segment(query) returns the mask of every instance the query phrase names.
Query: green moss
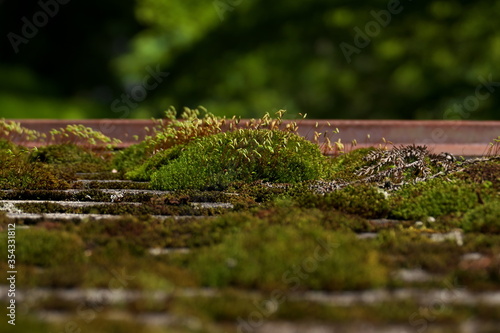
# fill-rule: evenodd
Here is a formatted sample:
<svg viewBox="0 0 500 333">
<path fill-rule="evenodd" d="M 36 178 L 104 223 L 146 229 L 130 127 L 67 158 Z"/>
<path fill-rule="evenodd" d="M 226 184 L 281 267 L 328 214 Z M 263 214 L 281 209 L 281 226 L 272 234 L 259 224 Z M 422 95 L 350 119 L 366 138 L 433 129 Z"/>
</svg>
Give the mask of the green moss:
<svg viewBox="0 0 500 333">
<path fill-rule="evenodd" d="M 260 323 L 267 321 L 272 322 L 289 322 L 290 327 L 304 327 L 309 323 L 333 324 L 330 331 L 351 332 L 361 331 L 360 327 L 369 327 L 373 324 L 373 331 L 391 331 L 383 325 L 408 325 L 409 320 L 414 326 L 416 330 L 424 328 L 431 323 L 438 326 L 434 332 L 449 333 L 457 332 L 465 319 L 471 317 L 489 320 L 496 317 L 498 310 L 496 306 L 466 306 L 452 305 L 440 306 L 442 304 L 424 305 L 412 300 L 398 300 L 382 302 L 376 302 L 372 304 L 353 304 L 349 306 L 289 299 L 287 295 L 275 290 L 274 294 L 259 296 L 244 295 L 228 289 L 217 296 L 208 298 L 204 297 L 184 298 L 178 300 L 182 310 L 186 313 L 224 323 L 230 321 L 237 322 L 242 332 L 258 329 Z"/>
<path fill-rule="evenodd" d="M 85 163 L 83 162 L 92 163 L 100 162 L 99 161 L 98 157 L 90 151 L 74 144 L 59 144 L 55 145 L 50 145 L 37 148 L 32 150 L 27 159 L 31 162 L 40 162 L 52 164 Z"/>
<path fill-rule="evenodd" d="M 292 227 L 272 227 L 257 228 L 248 232 L 238 234 L 213 247 L 194 252 L 190 264 L 191 269 L 196 273 L 203 285 L 214 287 L 233 286 L 271 290 L 276 288 L 289 291 L 306 289 L 335 290 L 364 289 L 383 286 L 386 282 L 386 270 L 379 262 L 377 250 L 368 249 L 362 241 L 358 241 L 353 235 L 337 233 L 325 233 L 318 229 L 302 230 Z"/>
<path fill-rule="evenodd" d="M 71 264 L 75 264 L 82 263 L 84 259 L 83 253 L 84 249 L 82 240 L 77 235 L 61 231 L 51 230 L 50 231 L 43 228 L 32 228 L 25 230 L 16 230 L 16 260 L 17 264 L 31 265 L 45 267 L 67 266 Z M 0 234 L 1 242 L 0 247 L 3 253 L 7 253 L 6 247 L 7 241 L 6 242 L 7 234 Z"/>
<path fill-rule="evenodd" d="M 270 207 L 266 209 L 261 209 L 254 212 L 254 216 L 258 218 L 264 224 L 286 226 L 292 226 L 306 231 L 309 229 L 320 229 L 337 231 L 341 230 L 346 231 L 365 232 L 373 230 L 373 226 L 365 219 L 357 216 L 344 213 L 331 208 L 327 209 L 307 208 L 297 207 L 295 202 L 292 201 L 288 202 L 276 202 Z"/>
<path fill-rule="evenodd" d="M 339 190 L 334 191 L 325 195 L 321 195 L 309 193 L 304 195 L 298 199 L 299 205 L 307 207 L 316 207 L 322 209 L 336 209 L 346 213 L 360 216 L 366 218 L 385 218 L 390 210 L 389 201 L 383 191 L 372 185 L 366 184 L 354 184 Z"/>
<path fill-rule="evenodd" d="M 20 203 L 15 205 L 26 213 L 33 213 L 37 214 L 54 213 L 85 214 L 99 214 L 122 215 L 144 216 L 149 215 L 187 216 L 210 216 L 220 214 L 228 210 L 223 207 L 196 207 L 187 204 L 181 205 L 164 205 L 146 204 L 138 205 L 127 203 L 117 203 L 106 205 L 99 204 L 87 206 L 70 206 L 47 202 L 35 202 L 31 203 Z"/>
<path fill-rule="evenodd" d="M 178 145 L 169 149 L 158 152 L 142 164 L 139 165 L 130 171 L 126 172 L 126 178 L 138 181 L 151 181 L 151 175 L 155 172 L 162 166 L 169 163 L 169 162 L 178 158 L 184 149 L 184 145 Z"/>
<path fill-rule="evenodd" d="M 43 190 L 66 189 L 70 187 L 68 181 L 75 180 L 75 172 L 95 172 L 109 169 L 108 162 L 104 156 L 99 156 L 88 150 L 72 144 L 67 144 L 63 145 L 54 145 L 42 147 L 28 151 L 19 150 L 15 152 L 12 151 L 0 150 L 0 157 L 3 163 L 0 169 L 0 188 L 15 190 Z"/>
<path fill-rule="evenodd" d="M 186 145 L 184 150 L 178 158 L 165 165 L 152 175 L 152 186 L 157 189 L 170 190 L 187 188 L 200 189 L 219 189 L 226 188 L 231 182 L 238 181 L 250 182 L 257 180 L 286 183 L 295 182 L 323 177 L 327 161 L 317 146 L 295 134 L 276 130 L 237 130 L 239 131 L 222 133 L 202 138 Z"/>
<path fill-rule="evenodd" d="M 2 138 L 0 138 L 0 155 L 2 154 L 15 153 L 20 152 L 18 151 L 22 149 L 20 147 L 6 139 Z"/>
<path fill-rule="evenodd" d="M 98 153 L 78 145 L 67 143 L 69 144 L 58 144 L 45 146 L 33 149 L 28 156 L 28 162 L 40 162 L 50 164 L 57 168 L 73 174 L 79 172 L 100 172 L 110 170 L 109 154 L 103 151 L 98 154 Z"/>
<path fill-rule="evenodd" d="M 399 190 L 392 198 L 392 202 L 393 208 L 390 215 L 399 219 L 421 219 L 429 216 L 438 217 L 456 212 L 463 213 L 474 207 L 478 204 L 478 196 L 475 187 L 462 181 L 451 181 L 444 179 L 436 178 L 425 182 L 421 182 L 414 185 L 408 185 Z"/>
<path fill-rule="evenodd" d="M 241 195 L 237 193 L 226 193 L 218 191 L 180 190 L 179 190 L 177 191 L 173 191 L 169 193 L 155 196 L 150 199 L 151 203 L 158 205 L 167 205 L 178 206 L 190 203 L 229 203 L 236 204 L 242 201 L 246 202 L 248 198 L 244 195 Z"/>
<path fill-rule="evenodd" d="M 74 179 L 74 175 L 66 171 L 53 166 L 38 162 L 31 163 L 26 160 L 26 155 L 22 154 L 14 154 L 2 157 L 2 164 L 0 168 L 0 189 L 19 190 L 38 190 L 44 189 L 48 190 L 61 189 L 65 189 L 69 188 L 68 180 Z"/>
<path fill-rule="evenodd" d="M 477 232 L 495 234 L 500 234 L 500 200 L 495 200 L 478 206 L 464 214 L 461 223 L 462 228 L 466 231 L 471 232 Z"/>
<path fill-rule="evenodd" d="M 287 187 L 272 187 L 264 185 L 261 181 L 259 181 L 248 183 L 239 181 L 237 182 L 231 183 L 226 191 L 236 193 L 240 196 L 245 196 L 251 198 L 256 202 L 261 203 L 268 202 L 273 200 L 284 195 L 293 195 L 292 191 L 295 191 Z"/>
<path fill-rule="evenodd" d="M 118 170 L 123 173 L 133 169 L 139 166 L 146 161 L 149 156 L 148 149 L 148 143 L 145 141 L 140 142 L 142 143 L 135 144 L 115 153 L 115 155 L 112 161 L 112 166 Z"/>
<path fill-rule="evenodd" d="M 67 212 L 67 207 L 60 204 L 48 202 L 32 202 L 30 203 L 19 203 L 15 205 L 17 208 L 26 213 L 34 213 L 38 214 L 55 213 L 62 213 Z"/>
<path fill-rule="evenodd" d="M 8 324 L 8 320 L 10 320 L 10 318 L 0 322 L 0 330 L 5 333 L 31 332 L 34 333 L 48 333 L 53 332 L 53 328 L 48 323 L 41 320 L 33 317 L 29 317 L 22 313 L 16 313 L 16 318 L 15 325 Z M 5 303 L 5 308 L 7 305 Z"/>
<path fill-rule="evenodd" d="M 171 324 L 166 327 L 162 327 L 158 325 L 145 325 L 144 323 L 133 321 L 133 318 L 121 319 L 110 319 L 105 308 L 101 305 L 83 303 L 76 306 L 74 310 L 69 312 L 75 316 L 70 316 L 64 320 L 51 322 L 49 323 L 36 317 L 27 317 L 23 314 L 18 314 L 15 326 L 7 324 L 7 319 L 0 324 L 0 330 L 4 333 L 16 333 L 20 332 L 41 333 L 50 333 L 61 332 L 70 333 L 85 332 L 106 333 L 110 332 L 117 333 L 205 333 L 214 332 L 214 330 L 204 328 L 200 329 L 192 329 L 185 327 L 188 324 Z"/>
<path fill-rule="evenodd" d="M 117 154 L 114 164 L 130 178 L 153 181 L 155 187 L 165 189 L 188 188 L 161 195 L 151 193 L 125 194 L 118 203 L 71 208 L 60 204 L 30 203 L 18 206 L 28 212 L 54 212 L 132 214 L 115 219 L 75 221 L 35 221 L 28 230 L 17 229 L 18 287 L 117 288 L 171 292 L 175 288 L 220 287 L 214 297 L 183 297 L 181 293 L 160 301 L 149 298 L 106 307 L 105 311 L 130 310 L 133 314 L 148 311 L 177 312 L 210 320 L 234 322 L 238 317 L 245 318 L 255 310 L 255 300 L 264 301 L 270 292 L 279 291 L 286 297 L 292 292 L 306 290 L 341 291 L 379 288 L 443 288 L 443 280 L 471 289 L 497 290 L 500 283 L 500 212 L 498 208 L 499 164 L 493 161 L 468 164 L 442 160 L 422 150 L 420 167 L 395 173 L 394 180 L 405 182 L 441 171 L 448 172 L 446 179 L 436 179 L 383 192 L 373 182 L 383 185 L 385 178 L 369 178 L 382 172 L 389 176 L 394 160 L 385 163 L 364 158 L 374 149 L 360 149 L 331 160 L 319 155 L 317 148 L 291 133 L 266 130 L 245 130 L 195 139 L 189 136 L 189 128 L 185 128 L 181 144 L 172 147 L 171 128 L 156 139 L 156 155 L 145 143 Z M 95 189 L 76 193 L 50 190 L 67 186 L 73 178 L 61 171 L 69 165 L 69 173 L 93 165 L 97 170 L 107 163 L 97 155 L 87 155 L 75 147 L 48 147 L 29 153 L 0 140 L 0 186 L 21 190 L 0 192 L 1 199 L 110 201 L 111 194 Z M 336 324 L 364 320 L 377 324 L 407 322 L 410 315 L 420 311 L 421 304 L 397 301 L 367 305 L 335 306 L 331 304 L 287 299 L 269 316 L 269 320 L 306 321 L 323 321 Z M 498 311 L 486 308 L 486 314 L 471 308 L 451 306 L 435 317 L 436 322 L 458 322 L 460 317 L 494 318 Z M 407 282 L 389 274 L 403 268 L 422 269 L 441 278 L 425 282 Z M 310 179 L 334 179 L 351 185 L 324 195 L 312 194 Z M 467 232 L 460 247 L 454 240 L 432 241 L 428 234 L 461 226 Z M 437 220 L 418 230 L 412 221 L 382 224 L 366 220 L 388 216 L 403 219 L 418 219 L 433 215 Z M 38 309 L 75 311 L 79 302 L 63 302 L 55 297 L 33 305 Z M 137 183 L 103 182 L 80 182 L 77 186 L 92 188 L 136 187 Z M 13 221 L 0 211 L 0 253 L 7 253 L 6 226 Z M 191 202 L 230 202 L 236 209 L 195 209 Z M 209 217 L 159 220 L 148 214 L 213 215 Z M 483 266 L 464 265 L 463 254 L 481 252 Z M 104 331 L 137 331 L 139 326 L 105 323 Z M 150 254 L 149 248 L 189 248 L 191 252 L 171 251 L 157 255 Z M 379 232 L 377 238 L 360 240 L 353 232 Z M 364 179 L 358 172 L 365 166 L 374 167 L 367 172 Z M 192 190 L 192 189 L 224 189 L 228 192 Z M 122 178 L 124 173 L 103 175 Z M 413 163 L 413 157 L 403 161 L 405 165 Z M 381 151 L 371 157 L 390 155 Z M 463 165 L 464 172 L 453 173 Z M 6 260 L 0 268 L 7 271 Z M 28 325 L 25 330 L 37 330 Z"/>
<path fill-rule="evenodd" d="M 204 246 L 218 243 L 224 238 L 240 230 L 242 226 L 248 223 L 256 223 L 256 219 L 248 214 L 238 214 L 231 213 L 213 218 L 176 220 L 172 219 L 160 220 L 145 217 L 143 218 L 131 216 L 113 220 L 109 220 L 104 223 L 100 221 L 89 221 L 79 227 L 79 232 L 87 243 L 102 246 L 113 240 L 118 242 L 138 253 L 144 252 L 147 248 L 156 247 L 160 248 L 193 247 Z"/>
<path fill-rule="evenodd" d="M 454 272 L 454 277 L 458 283 L 462 286 L 466 287 L 470 290 L 480 291 L 487 290 L 498 290 L 498 286 L 500 283 L 500 260 L 497 259 L 492 261 L 490 265 L 480 268 L 474 268 L 473 266 L 469 268 L 461 267 Z"/>
<path fill-rule="evenodd" d="M 100 191 L 96 190 L 92 190 L 84 191 L 73 193 L 69 193 L 64 191 L 54 190 L 14 190 L 12 191 L 4 192 L 0 192 L 0 199 L 5 200 L 49 200 L 72 201 L 76 200 L 85 201 L 89 201 L 89 198 L 86 196 L 91 196 L 94 200 L 92 201 L 109 201 L 110 195 Z"/>
<path fill-rule="evenodd" d="M 500 191 L 500 164 L 498 160 L 496 161 L 492 161 L 477 163 L 467 166 L 466 166 L 464 170 L 455 176 L 459 178 L 469 182 L 484 184 L 491 187 L 496 191 Z"/>
<path fill-rule="evenodd" d="M 464 244 L 465 251 L 472 252 L 478 252 L 493 256 L 500 252 L 500 234 L 473 233 L 469 233 L 465 235 L 466 242 Z"/>
<path fill-rule="evenodd" d="M 143 253 L 146 248 L 150 246 L 152 247 L 156 246 L 160 243 L 164 243 L 160 240 L 164 235 L 162 231 L 161 224 L 152 220 L 132 217 L 131 216 L 113 220 L 109 220 L 104 223 L 92 220 L 80 226 L 79 232 L 84 241 L 92 247 L 100 247 L 112 242 L 121 246 L 114 250 L 127 249 L 135 253 Z"/>
<path fill-rule="evenodd" d="M 91 172 L 80 172 L 76 175 L 79 179 L 94 180 L 121 180 L 123 179 L 123 175 L 117 172 L 109 171 L 105 170 L 107 171 Z"/>
<path fill-rule="evenodd" d="M 219 117 L 207 112 L 204 108 L 200 107 L 201 110 L 185 108 L 178 114 L 174 107 L 171 106 L 165 113 L 165 118 L 161 119 L 154 119 L 155 126 L 151 129 L 145 128 L 151 135 L 146 137 L 141 143 L 131 146 L 117 153 L 113 161 L 114 168 L 122 172 L 130 172 L 131 179 L 141 179 L 148 180 L 152 171 L 139 168 L 143 163 L 147 163 L 152 156 L 157 162 L 161 162 L 164 156 L 163 152 L 190 142 L 199 138 L 208 136 L 222 132 L 222 126 L 227 123 L 225 118 Z M 156 158 L 154 156 L 159 154 L 162 155 Z"/>
<path fill-rule="evenodd" d="M 248 225 L 257 224 L 259 220 L 247 213 L 229 213 L 215 218 L 207 219 L 179 221 L 169 224 L 167 234 L 164 240 L 167 247 L 197 247 L 218 244 L 227 237 L 231 237 L 236 233 L 242 230 L 243 227 Z"/>
<path fill-rule="evenodd" d="M 454 241 L 438 242 L 432 242 L 426 234 L 408 230 L 397 231 L 393 230 L 380 231 L 376 241 L 379 246 L 382 260 L 386 265 L 390 266 L 394 269 L 402 268 L 409 269 L 423 269 L 428 272 L 442 275 L 448 273 L 457 267 L 461 255 L 467 252 L 464 248 L 458 245 Z"/>
</svg>

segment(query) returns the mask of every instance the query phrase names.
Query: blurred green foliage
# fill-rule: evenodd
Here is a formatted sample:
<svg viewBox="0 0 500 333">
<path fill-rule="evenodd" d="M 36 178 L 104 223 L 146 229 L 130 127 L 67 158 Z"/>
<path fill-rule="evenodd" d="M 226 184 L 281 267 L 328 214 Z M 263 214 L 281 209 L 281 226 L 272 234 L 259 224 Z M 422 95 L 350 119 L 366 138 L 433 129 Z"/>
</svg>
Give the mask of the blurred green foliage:
<svg viewBox="0 0 500 333">
<path fill-rule="evenodd" d="M 290 114 L 306 113 L 313 118 L 499 119 L 500 96 L 499 91 L 500 24 L 496 14 L 500 11 L 500 1 L 471 0 L 409 1 L 371 0 L 367 1 L 319 0 L 297 3 L 278 0 L 271 3 L 263 1 L 194 1 L 140 0 L 136 1 L 92 0 L 84 3 L 72 2 L 59 8 L 59 13 L 15 54 L 5 37 L 0 55 L 0 108 L 4 117 L 158 117 L 169 105 L 193 107 L 203 105 L 217 115 L 240 115 L 246 117 L 258 117 L 268 112 L 286 108 Z M 30 19 L 39 8 L 35 0 L 29 7 L 7 0 L 0 4 L 0 27 L 6 34 L 10 31 L 20 33 L 23 15 Z M 170 74 L 153 89 L 145 89 L 146 95 L 132 95 L 134 87 L 144 87 L 144 80 L 156 66 Z M 132 102 L 120 112 L 110 106 L 114 101 L 122 99 L 123 94 L 131 94 Z"/>
</svg>

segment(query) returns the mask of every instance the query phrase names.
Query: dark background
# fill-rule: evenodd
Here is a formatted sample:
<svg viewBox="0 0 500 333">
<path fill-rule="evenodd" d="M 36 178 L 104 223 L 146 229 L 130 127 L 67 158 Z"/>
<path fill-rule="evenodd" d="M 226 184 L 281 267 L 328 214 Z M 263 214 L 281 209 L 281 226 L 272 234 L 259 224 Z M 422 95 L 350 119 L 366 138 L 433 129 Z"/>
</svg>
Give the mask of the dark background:
<svg viewBox="0 0 500 333">
<path fill-rule="evenodd" d="M 462 1 L 454 0 L 432 1 L 401 1 L 388 22 L 382 11 L 393 5 L 392 1 L 313 0 L 305 2 L 250 0 L 98 0 L 60 0 L 64 5 L 52 0 L 34 1 L 0 0 L 0 118 L 138 118 L 159 117 L 171 104 L 177 108 L 203 106 L 216 115 L 256 117 L 285 108 L 291 117 L 307 112 L 309 118 L 422 119 L 500 119 L 500 74 L 499 70 L 500 50 L 500 1 Z M 19 44 L 17 54 L 9 38 L 13 33 L 23 38 L 23 16 L 31 23 L 43 10 L 41 2 L 53 9 L 58 4 L 57 13 L 38 28 L 38 33 Z M 154 88 L 144 89 L 144 80 L 157 68 L 166 73 Z M 340 45 L 355 47 L 355 36 L 359 46 L 348 62 Z M 120 99 L 135 90 L 139 98 L 128 103 Z M 482 78 L 495 82 L 488 88 L 479 88 Z M 155 82 L 154 78 L 148 78 L 150 88 Z M 359 37 L 359 30 L 370 40 Z"/>
</svg>

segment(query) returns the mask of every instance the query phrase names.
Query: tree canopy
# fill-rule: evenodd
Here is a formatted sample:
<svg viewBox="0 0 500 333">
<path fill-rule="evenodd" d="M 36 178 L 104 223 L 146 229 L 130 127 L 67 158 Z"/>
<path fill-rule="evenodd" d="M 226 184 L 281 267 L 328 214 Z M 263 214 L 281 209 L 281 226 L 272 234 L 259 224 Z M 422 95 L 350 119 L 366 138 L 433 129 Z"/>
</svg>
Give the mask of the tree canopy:
<svg viewBox="0 0 500 333">
<path fill-rule="evenodd" d="M 59 103 L 61 110 L 75 108 L 74 114 L 90 117 L 139 117 L 160 116 L 170 104 L 178 108 L 202 105 L 215 114 L 255 117 L 274 110 L 287 109 L 289 114 L 307 113 L 309 118 L 482 119 L 499 119 L 500 93 L 500 77 L 498 61 L 500 57 L 500 22 L 496 17 L 500 9 L 500 1 L 465 1 L 453 0 L 425 1 L 371 0 L 367 1 L 313 0 L 307 2 L 222 0 L 207 1 L 125 0 L 90 0 L 85 2 L 72 1 L 58 6 L 59 12 L 26 44 L 19 44 L 19 52 L 15 54 L 10 38 L 4 38 L 0 58 L 0 84 L 4 100 L 0 105 L 8 113 L 17 107 L 30 105 L 29 100 Z M 0 5 L 1 31 L 21 34 L 24 16 L 30 21 L 43 3 L 57 0 L 32 1 L 31 7 L 7 0 Z"/>
</svg>

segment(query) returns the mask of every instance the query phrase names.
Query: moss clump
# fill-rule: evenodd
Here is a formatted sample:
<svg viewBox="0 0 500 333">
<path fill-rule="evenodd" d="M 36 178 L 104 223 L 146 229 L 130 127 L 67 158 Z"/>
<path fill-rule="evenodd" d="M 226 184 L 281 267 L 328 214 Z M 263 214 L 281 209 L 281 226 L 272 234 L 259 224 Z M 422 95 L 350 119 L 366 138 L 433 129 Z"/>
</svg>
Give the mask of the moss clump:
<svg viewBox="0 0 500 333">
<path fill-rule="evenodd" d="M 234 132 L 227 132 L 205 137 L 188 144 L 178 157 L 162 167 L 151 176 L 152 186 L 157 189 L 167 190 L 184 189 L 221 189 L 227 187 L 231 182 L 238 181 L 251 182 L 257 180 L 286 183 L 320 178 L 324 176 L 327 160 L 316 145 L 295 134 L 276 130 L 249 130 L 241 129 Z"/>
<path fill-rule="evenodd" d="M 74 175 L 69 172 L 53 166 L 37 162 L 28 162 L 25 154 L 20 153 L 18 154 L 10 154 L 2 156 L 2 164 L 0 168 L 0 189 L 17 190 L 45 190 L 66 189 L 70 186 L 68 181 L 74 179 Z"/>
<path fill-rule="evenodd" d="M 497 161 L 487 161 L 489 162 L 476 163 L 468 166 L 461 172 L 456 175 L 457 178 L 462 179 L 469 182 L 488 184 L 496 191 L 500 191 L 500 163 Z"/>
<path fill-rule="evenodd" d="M 386 218 L 390 210 L 389 201 L 383 191 L 373 185 L 360 183 L 348 186 L 342 189 L 323 195 L 307 193 L 297 199 L 300 205 L 307 207 L 316 207 L 322 209 L 336 209 L 345 213 L 357 215 L 366 218 Z"/>
<path fill-rule="evenodd" d="M 235 214 L 237 213 L 230 213 L 211 219 L 205 219 L 186 221 L 179 221 L 172 223 L 168 226 L 167 236 L 165 238 L 166 246 L 175 247 L 197 247 L 218 244 L 226 238 L 231 237 L 236 233 L 240 231 L 246 226 L 258 224 L 258 220 L 249 214 L 245 213 Z"/>
<path fill-rule="evenodd" d="M 98 162 L 98 158 L 91 152 L 81 147 L 74 144 L 57 144 L 55 145 L 49 145 L 34 149 L 30 154 L 28 158 L 30 162 L 41 162 L 51 164 L 57 164 L 80 163 L 86 162 L 93 163 Z"/>
<path fill-rule="evenodd" d="M 8 152 L 12 153 L 14 152 L 18 152 L 20 148 L 16 145 L 6 139 L 0 138 L 0 154 L 6 153 Z"/>
<path fill-rule="evenodd" d="M 89 221 L 79 226 L 78 233 L 86 239 L 90 238 L 104 240 L 119 237 L 121 242 L 139 244 L 142 249 L 149 247 L 196 247 L 216 244 L 220 242 L 226 237 L 243 230 L 249 231 L 258 226 L 291 226 L 301 229 L 319 228 L 327 230 L 344 230 L 369 231 L 373 228 L 365 219 L 345 214 L 334 210 L 322 211 L 315 209 L 304 209 L 292 206 L 275 207 L 238 213 L 234 212 L 228 212 L 222 215 L 208 218 L 189 219 L 176 220 L 172 219 L 160 220 L 149 217 L 135 217 L 129 216 L 118 219 L 103 221 Z M 207 197 L 196 197 L 196 194 L 191 194 L 191 198 L 187 195 L 168 195 L 154 200 L 164 204 L 161 209 L 182 209 L 188 200 L 199 199 L 216 199 Z M 197 209 L 197 215 L 205 211 Z M 103 243 L 101 240 L 96 243 Z"/>
<path fill-rule="evenodd" d="M 100 191 L 96 190 L 92 190 L 84 191 L 73 193 L 69 193 L 64 191 L 44 190 L 21 190 L 17 191 L 0 192 L 0 199 L 5 200 L 46 200 L 69 201 L 110 201 L 110 195 Z M 88 200 L 90 196 L 92 200 Z"/>
<path fill-rule="evenodd" d="M 187 190 L 180 190 L 178 191 L 173 191 L 169 193 L 161 195 L 151 198 L 151 202 L 155 204 L 162 205 L 171 205 L 175 206 L 184 205 L 190 203 L 235 203 L 240 201 L 240 195 L 232 194 L 228 194 L 223 192 L 217 191 L 209 191 Z"/>
<path fill-rule="evenodd" d="M 358 216 L 346 214 L 331 208 L 325 209 L 309 208 L 297 207 L 293 201 L 287 203 L 286 200 L 276 200 L 270 208 L 258 210 L 253 214 L 261 221 L 266 224 L 272 225 L 291 226 L 301 229 L 307 230 L 313 228 L 320 228 L 325 230 L 365 232 L 374 229 L 368 221 Z"/>
<path fill-rule="evenodd" d="M 406 229 L 397 231 L 393 230 L 384 230 L 379 233 L 376 241 L 379 245 L 382 261 L 395 270 L 400 268 L 411 269 L 423 269 L 431 273 L 442 274 L 446 274 L 457 267 L 460 256 L 467 251 L 461 246 L 457 245 L 455 241 L 435 242 L 429 239 L 428 235 L 410 230 Z"/>
<path fill-rule="evenodd" d="M 98 246 L 103 246 L 111 242 L 117 242 L 121 248 L 126 248 L 135 253 L 143 253 L 146 249 L 154 247 L 161 248 L 197 247 L 210 245 L 219 243 L 224 238 L 240 230 L 245 224 L 257 223 L 256 219 L 249 214 L 238 214 L 230 213 L 215 218 L 174 220 L 174 219 L 159 220 L 146 217 L 141 218 L 129 216 L 118 219 L 109 220 L 104 223 L 100 221 L 90 221 L 78 227 L 78 232 L 85 241 L 93 247 Z"/>
<path fill-rule="evenodd" d="M 114 220 L 109 220 L 104 223 L 101 221 L 89 221 L 79 227 L 79 233 L 86 243 L 92 248 L 103 247 L 112 242 L 119 245 L 120 251 L 128 250 L 130 252 L 138 254 L 143 253 L 148 246 L 154 247 L 160 242 L 160 238 L 164 235 L 161 229 L 161 225 L 156 222 L 146 219 L 141 219 L 130 216 Z"/>
<path fill-rule="evenodd" d="M 178 145 L 166 150 L 160 151 L 144 162 L 145 163 L 140 164 L 125 174 L 126 178 L 138 181 L 151 181 L 151 175 L 155 172 L 162 166 L 179 157 L 184 149 L 184 145 Z"/>
<path fill-rule="evenodd" d="M 126 172 L 135 168 L 139 166 L 146 161 L 149 156 L 147 153 L 148 149 L 148 142 L 143 141 L 141 142 L 130 146 L 120 151 L 116 152 L 114 157 L 112 161 L 112 166 L 116 169 L 121 172 Z"/>
<path fill-rule="evenodd" d="M 249 232 L 237 234 L 218 245 L 195 252 L 190 262 L 190 267 L 197 275 L 203 285 L 214 287 L 234 286 L 246 288 L 257 288 L 267 290 L 277 289 L 291 291 L 310 289 L 319 290 L 350 290 L 372 288 L 385 285 L 387 277 L 385 268 L 380 264 L 377 251 L 369 248 L 362 241 L 358 241 L 353 234 L 329 233 L 319 229 L 300 230 L 294 227 L 270 226 L 272 227 L 257 228 Z"/>
<path fill-rule="evenodd" d="M 16 230 L 16 260 L 18 264 L 32 265 L 42 267 L 51 267 L 62 266 L 66 267 L 71 264 L 76 264 L 84 262 L 84 248 L 82 240 L 76 235 L 62 231 L 52 230 L 47 230 L 43 228 L 31 228 L 33 229 L 21 230 Z M 3 253 L 7 253 L 6 246 L 7 242 L 6 237 L 6 233 L 0 235 L 1 240 L 0 247 Z"/>
<path fill-rule="evenodd" d="M 249 183 L 238 181 L 230 184 L 226 191 L 239 194 L 237 196 L 250 198 L 254 201 L 260 203 L 268 202 L 273 200 L 281 196 L 289 196 L 293 194 L 289 186 L 282 186 L 276 187 L 268 186 L 261 181 L 258 181 Z"/>
<path fill-rule="evenodd" d="M 91 150 L 72 143 L 68 143 L 64 144 L 57 144 L 45 146 L 33 149 L 28 156 L 28 162 L 40 162 L 53 165 L 57 168 L 65 170 L 72 173 L 81 172 L 95 172 L 106 171 L 110 169 L 109 160 L 108 156 L 102 153 L 99 155 Z"/>
<path fill-rule="evenodd" d="M 478 204 L 478 196 L 475 187 L 460 180 L 454 181 L 436 178 L 428 181 L 406 186 L 399 190 L 392 198 L 392 204 L 393 208 L 390 215 L 395 218 L 402 219 L 421 219 L 430 216 L 437 217 L 457 212 L 463 213 L 474 207 Z"/>
<path fill-rule="evenodd" d="M 496 200 L 480 205 L 473 209 L 469 211 L 463 216 L 461 224 L 464 231 L 473 232 L 477 232 L 495 234 L 500 234 L 500 200 Z"/>
<path fill-rule="evenodd" d="M 106 205 L 99 205 L 99 204 L 88 206 L 66 206 L 55 203 L 43 202 L 38 203 L 20 203 L 15 205 L 24 212 L 38 214 L 50 213 L 87 214 L 131 215 L 137 216 L 156 215 L 183 216 L 209 216 L 221 214 L 227 210 L 225 207 L 196 207 L 187 204 L 181 205 L 164 205 L 148 204 L 138 205 L 123 203 L 117 203 Z"/>
<path fill-rule="evenodd" d="M 146 128 L 152 135 L 147 137 L 140 143 L 129 147 L 120 152 L 118 152 L 113 161 L 113 166 L 118 170 L 122 172 L 131 172 L 129 176 L 132 179 L 149 180 L 151 172 L 139 167 L 146 162 L 152 157 L 157 161 L 161 161 L 164 156 L 162 152 L 174 147 L 183 145 L 199 138 L 219 133 L 222 131 L 222 126 L 227 123 L 225 118 L 218 117 L 208 112 L 202 107 L 201 110 L 185 108 L 178 114 L 174 107 L 170 107 L 165 113 L 165 118 L 154 120 L 155 125 L 152 129 Z M 163 157 L 154 158 L 159 152 Z"/>
<path fill-rule="evenodd" d="M 0 149 L 0 159 L 3 163 L 0 167 L 0 188 L 14 190 L 48 190 L 67 189 L 71 185 L 67 182 L 75 179 L 75 172 L 93 172 L 108 169 L 107 161 L 88 150 L 72 144 L 58 145 L 54 145 L 42 147 L 29 151 L 18 148 L 4 142 L 3 146 L 9 149 Z"/>
</svg>

